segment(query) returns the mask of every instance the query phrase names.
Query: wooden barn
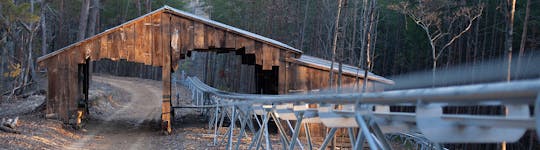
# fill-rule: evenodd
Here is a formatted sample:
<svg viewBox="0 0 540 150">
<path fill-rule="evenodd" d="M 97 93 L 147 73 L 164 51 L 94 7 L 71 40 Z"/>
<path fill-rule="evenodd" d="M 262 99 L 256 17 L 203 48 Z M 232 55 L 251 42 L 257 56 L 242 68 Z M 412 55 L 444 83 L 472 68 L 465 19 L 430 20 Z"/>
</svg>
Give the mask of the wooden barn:
<svg viewBox="0 0 540 150">
<path fill-rule="evenodd" d="M 71 124 L 79 124 L 81 119 L 86 115 L 89 84 L 91 77 L 90 66 L 91 62 L 103 59 L 140 63 L 161 68 L 163 85 L 162 116 L 162 126 L 170 132 L 171 108 L 171 73 L 178 71 L 180 60 L 191 61 L 192 67 L 190 73 L 198 76 L 211 86 L 233 92 L 273 94 L 284 94 L 301 91 L 308 91 L 328 87 L 329 61 L 313 57 L 302 55 L 302 51 L 277 41 L 246 31 L 166 6 L 150 13 L 63 48 L 47 55 L 38 58 L 39 66 L 47 69 L 48 85 L 46 113 L 50 116 Z M 363 79 L 363 71 L 351 66 L 344 65 L 343 84 L 355 83 L 357 77 Z M 383 84 L 393 84 L 392 81 L 370 73 L 368 77 L 370 89 L 381 90 Z M 337 65 L 333 71 L 337 71 Z"/>
</svg>

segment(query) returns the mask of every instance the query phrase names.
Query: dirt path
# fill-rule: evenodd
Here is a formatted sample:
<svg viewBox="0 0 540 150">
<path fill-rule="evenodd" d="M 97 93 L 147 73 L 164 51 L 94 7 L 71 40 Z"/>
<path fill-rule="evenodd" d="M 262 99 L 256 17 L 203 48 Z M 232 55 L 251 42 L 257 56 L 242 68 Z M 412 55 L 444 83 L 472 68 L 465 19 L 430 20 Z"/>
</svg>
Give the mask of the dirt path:
<svg viewBox="0 0 540 150">
<path fill-rule="evenodd" d="M 162 83 L 158 81 L 142 80 L 129 80 L 132 78 L 125 78 L 94 76 L 93 79 L 94 82 L 99 82 L 108 84 L 116 88 L 121 89 L 126 91 L 129 95 L 123 98 L 117 98 L 123 100 L 127 100 L 124 98 L 128 98 L 128 102 L 124 104 L 121 109 L 117 111 L 105 120 L 121 120 L 138 121 L 137 124 L 139 124 L 146 120 L 155 120 L 159 119 L 160 115 L 161 107 L 161 98 L 162 92 L 160 84 L 158 83 Z"/>
<path fill-rule="evenodd" d="M 225 143 L 219 146 L 213 146 L 212 130 L 208 129 L 207 124 L 200 112 L 193 109 L 179 109 L 174 111 L 176 115 L 173 124 L 173 134 L 164 136 L 160 131 L 159 125 L 161 105 L 161 81 L 157 81 L 135 78 L 95 75 L 91 84 L 89 99 L 90 118 L 82 130 L 75 130 L 59 121 L 55 120 L 45 119 L 42 112 L 31 113 L 35 110 L 35 105 L 22 105 L 28 103 L 40 104 L 44 100 L 44 95 L 39 100 L 29 99 L 8 103 L 0 103 L 1 116 L 21 116 L 21 122 L 17 129 L 21 130 L 22 134 L 12 134 L 0 132 L 0 149 L 170 149 L 203 150 L 224 149 Z M 191 96 L 189 90 L 181 86 L 173 86 L 173 93 L 179 91 L 179 100 L 173 99 L 175 105 L 191 105 Z M 240 148 L 245 150 L 250 141 L 246 138 L 241 141 L 245 145 Z M 224 127 L 219 130 L 224 134 L 228 128 Z M 13 107 L 15 106 L 27 106 L 30 108 Z M 273 139 L 277 139 L 277 135 L 273 135 Z"/>
<path fill-rule="evenodd" d="M 106 77 L 102 76 L 93 76 L 93 82 L 99 82 L 109 84 L 115 88 L 124 90 L 129 95 L 111 98 L 118 107 L 109 115 L 103 118 L 97 119 L 92 119 L 85 125 L 87 132 L 81 139 L 71 145 L 66 149 L 79 149 L 83 148 L 100 149 L 150 149 L 154 148 L 149 138 L 159 136 L 159 128 L 156 128 L 157 121 L 160 119 L 160 113 L 161 87 L 158 87 L 158 81 L 151 81 L 131 80 L 128 78 Z"/>
</svg>

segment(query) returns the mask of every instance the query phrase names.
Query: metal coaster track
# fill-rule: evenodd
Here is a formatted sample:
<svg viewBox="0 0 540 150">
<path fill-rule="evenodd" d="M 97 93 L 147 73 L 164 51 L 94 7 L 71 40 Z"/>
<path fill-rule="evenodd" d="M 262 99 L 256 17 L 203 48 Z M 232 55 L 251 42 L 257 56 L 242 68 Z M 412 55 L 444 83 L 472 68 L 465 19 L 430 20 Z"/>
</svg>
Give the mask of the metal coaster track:
<svg viewBox="0 0 540 150">
<path fill-rule="evenodd" d="M 176 106 L 172 108 L 197 108 L 204 109 L 209 121 L 209 127 L 213 132 L 215 145 L 219 146 L 226 141 L 226 149 L 239 149 L 241 139 L 247 136 L 245 131 L 247 127 L 253 134 L 252 141 L 249 145 L 249 149 L 263 147 L 267 149 L 272 149 L 267 125 L 270 119 L 274 120 L 278 128 L 282 149 L 293 149 L 297 146 L 301 149 L 313 149 L 313 142 L 309 133 L 309 126 L 304 125 L 307 140 L 302 141 L 298 138 L 302 123 L 321 123 L 331 129 L 318 149 L 325 149 L 327 144 L 332 140 L 338 128 L 347 129 L 352 149 L 362 149 L 366 140 L 370 149 L 392 149 L 389 139 L 398 138 L 405 142 L 415 143 L 417 149 L 444 149 L 438 143 L 483 143 L 514 142 L 523 136 L 526 130 L 540 130 L 540 120 L 538 115 L 530 116 L 529 105 L 540 108 L 540 79 L 509 82 L 446 87 L 390 91 L 367 93 L 336 93 L 276 95 L 241 94 L 222 91 L 209 86 L 205 84 L 195 77 L 189 77 L 182 81 L 175 81 L 188 87 L 192 93 L 193 106 Z M 501 115 L 444 114 L 442 108 L 448 106 L 505 106 L 506 113 Z M 412 113 L 402 112 L 391 112 L 388 106 L 416 106 L 416 112 Z M 226 133 L 222 134 L 218 129 L 222 126 L 226 117 L 231 122 Z M 540 110 L 535 109 L 533 114 L 540 114 Z M 291 131 L 286 133 L 284 123 Z M 292 120 L 297 122 L 293 125 L 288 121 Z M 240 129 L 236 135 L 233 129 Z M 236 126 L 236 122 L 240 122 L 240 127 Z M 258 119 L 257 115 L 262 116 L 262 120 Z M 257 120 L 256 125 L 250 120 Z M 314 107 L 307 104 L 318 104 Z M 356 133 L 355 128 L 360 129 Z"/>
</svg>

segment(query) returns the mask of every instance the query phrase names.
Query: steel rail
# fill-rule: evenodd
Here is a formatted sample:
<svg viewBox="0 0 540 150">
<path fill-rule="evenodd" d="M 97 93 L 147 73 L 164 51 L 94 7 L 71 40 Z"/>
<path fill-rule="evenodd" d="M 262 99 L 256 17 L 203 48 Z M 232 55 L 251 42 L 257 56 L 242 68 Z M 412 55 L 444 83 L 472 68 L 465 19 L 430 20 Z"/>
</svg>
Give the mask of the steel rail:
<svg viewBox="0 0 540 150">
<path fill-rule="evenodd" d="M 330 110 L 338 117 L 354 117 L 363 131 L 372 133 L 359 133 L 353 146 L 359 148 L 366 139 L 372 149 L 389 149 L 388 145 L 380 128 L 395 126 L 397 122 L 402 125 L 406 124 L 409 131 L 422 132 L 427 132 L 426 137 L 418 138 L 411 138 L 419 140 L 422 147 L 434 147 L 426 144 L 434 144 L 439 148 L 438 141 L 445 141 L 444 138 L 458 138 L 457 140 L 451 140 L 447 142 L 467 141 L 459 138 L 472 139 L 472 142 L 493 141 L 504 139 L 514 139 L 521 137 L 523 132 L 528 129 L 538 129 L 538 116 L 530 117 L 523 106 L 540 105 L 540 79 L 516 81 L 512 82 L 480 84 L 472 85 L 390 91 L 367 93 L 332 93 L 310 94 L 266 95 L 225 92 L 207 85 L 195 77 L 189 77 L 186 81 L 181 83 L 188 86 L 196 96 L 198 102 L 202 99 L 205 104 L 187 107 L 214 109 L 233 107 L 245 107 L 245 113 L 253 114 L 255 106 L 267 105 L 263 108 L 274 110 L 278 104 L 291 103 L 295 105 L 304 104 L 345 104 L 357 106 L 356 110 L 350 111 Z M 506 116 L 495 116 L 464 114 L 442 114 L 442 106 L 479 106 L 477 105 L 490 106 L 494 105 L 517 106 L 522 107 L 513 107 L 513 114 Z M 375 105 L 392 106 L 416 106 L 417 113 L 393 112 L 373 112 L 370 108 Z M 477 140 L 478 135 L 466 135 L 484 133 L 499 137 Z M 258 131 L 258 137 L 257 148 L 262 142 L 263 137 L 268 140 L 266 135 L 262 134 L 263 131 Z M 290 147 L 294 147 L 295 135 L 292 135 Z M 437 125 L 441 125 L 441 131 L 432 131 Z M 447 136 L 434 136 L 434 133 L 451 134 Z M 468 131 L 461 133 L 452 133 L 458 130 Z M 430 142 L 422 141 L 424 139 L 435 140 Z M 270 148 L 270 144 L 267 140 L 266 148 Z M 178 106 L 172 108 L 182 108 L 187 106 Z M 475 129 L 482 130 L 469 133 Z M 229 140 L 234 135 L 229 135 Z M 266 127 L 263 122 L 262 128 Z M 510 136 L 506 138 L 500 136 Z M 404 132 L 392 133 L 399 134 Z"/>
<path fill-rule="evenodd" d="M 219 90 L 210 90 L 202 86 L 202 90 L 210 93 L 223 99 L 229 99 L 233 101 L 225 104 L 217 104 L 222 106 L 233 105 L 260 104 L 302 103 L 322 103 L 345 104 L 354 104 L 358 102 L 365 104 L 398 105 L 409 105 L 413 106 L 420 102 L 423 103 L 438 103 L 456 106 L 469 105 L 493 105 L 516 104 L 534 104 L 536 96 L 540 90 L 540 78 L 533 80 L 528 80 L 509 82 L 459 86 L 455 86 L 438 88 L 430 88 L 406 90 L 387 91 L 383 92 L 365 93 L 345 93 L 313 94 L 300 94 L 269 95 L 247 94 L 241 94 L 221 91 Z"/>
</svg>

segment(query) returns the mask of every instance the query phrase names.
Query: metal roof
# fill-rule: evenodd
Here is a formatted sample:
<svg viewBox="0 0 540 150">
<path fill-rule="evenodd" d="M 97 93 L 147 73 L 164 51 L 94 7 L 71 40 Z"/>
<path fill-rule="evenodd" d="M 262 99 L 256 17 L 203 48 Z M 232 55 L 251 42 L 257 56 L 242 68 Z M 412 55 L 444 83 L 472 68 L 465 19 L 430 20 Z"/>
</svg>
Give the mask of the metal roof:
<svg viewBox="0 0 540 150">
<path fill-rule="evenodd" d="M 136 21 L 156 13 L 164 12 L 168 12 L 181 17 L 185 17 L 185 18 L 200 22 L 204 24 L 212 26 L 231 32 L 259 41 L 265 43 L 287 50 L 289 50 L 298 53 L 304 53 L 300 50 L 283 43 L 260 35 L 244 30 L 228 25 L 215 21 L 199 16 L 165 5 L 165 6 L 161 8 L 144 15 L 136 18 L 124 23 L 114 27 L 106 30 L 98 34 L 72 44 L 53 52 L 40 57 L 36 60 L 39 62 L 58 54 L 66 50 L 79 45 L 88 40 L 100 37 L 120 28 L 127 25 L 135 22 Z"/>
<path fill-rule="evenodd" d="M 300 58 L 294 59 L 295 61 L 309 65 L 313 65 L 313 66 L 330 70 L 331 66 L 331 61 L 303 54 Z M 364 70 L 354 66 L 343 64 L 342 66 L 342 70 L 344 74 L 348 74 L 353 76 L 357 76 L 361 78 L 364 78 Z M 394 81 L 391 80 L 377 75 L 370 72 L 368 72 L 368 79 L 371 80 L 377 81 L 388 84 L 394 84 Z M 334 62 L 334 66 L 333 70 L 335 71 L 339 71 L 338 64 Z"/>
<path fill-rule="evenodd" d="M 283 43 L 263 36 L 244 30 L 219 22 L 190 13 L 181 10 L 165 5 L 165 6 L 160 9 L 162 9 L 171 11 L 177 15 L 201 22 L 210 25 L 223 29 L 230 32 L 234 32 L 254 39 L 280 47 L 300 53 L 302 53 L 302 51 L 300 50 Z"/>
</svg>

